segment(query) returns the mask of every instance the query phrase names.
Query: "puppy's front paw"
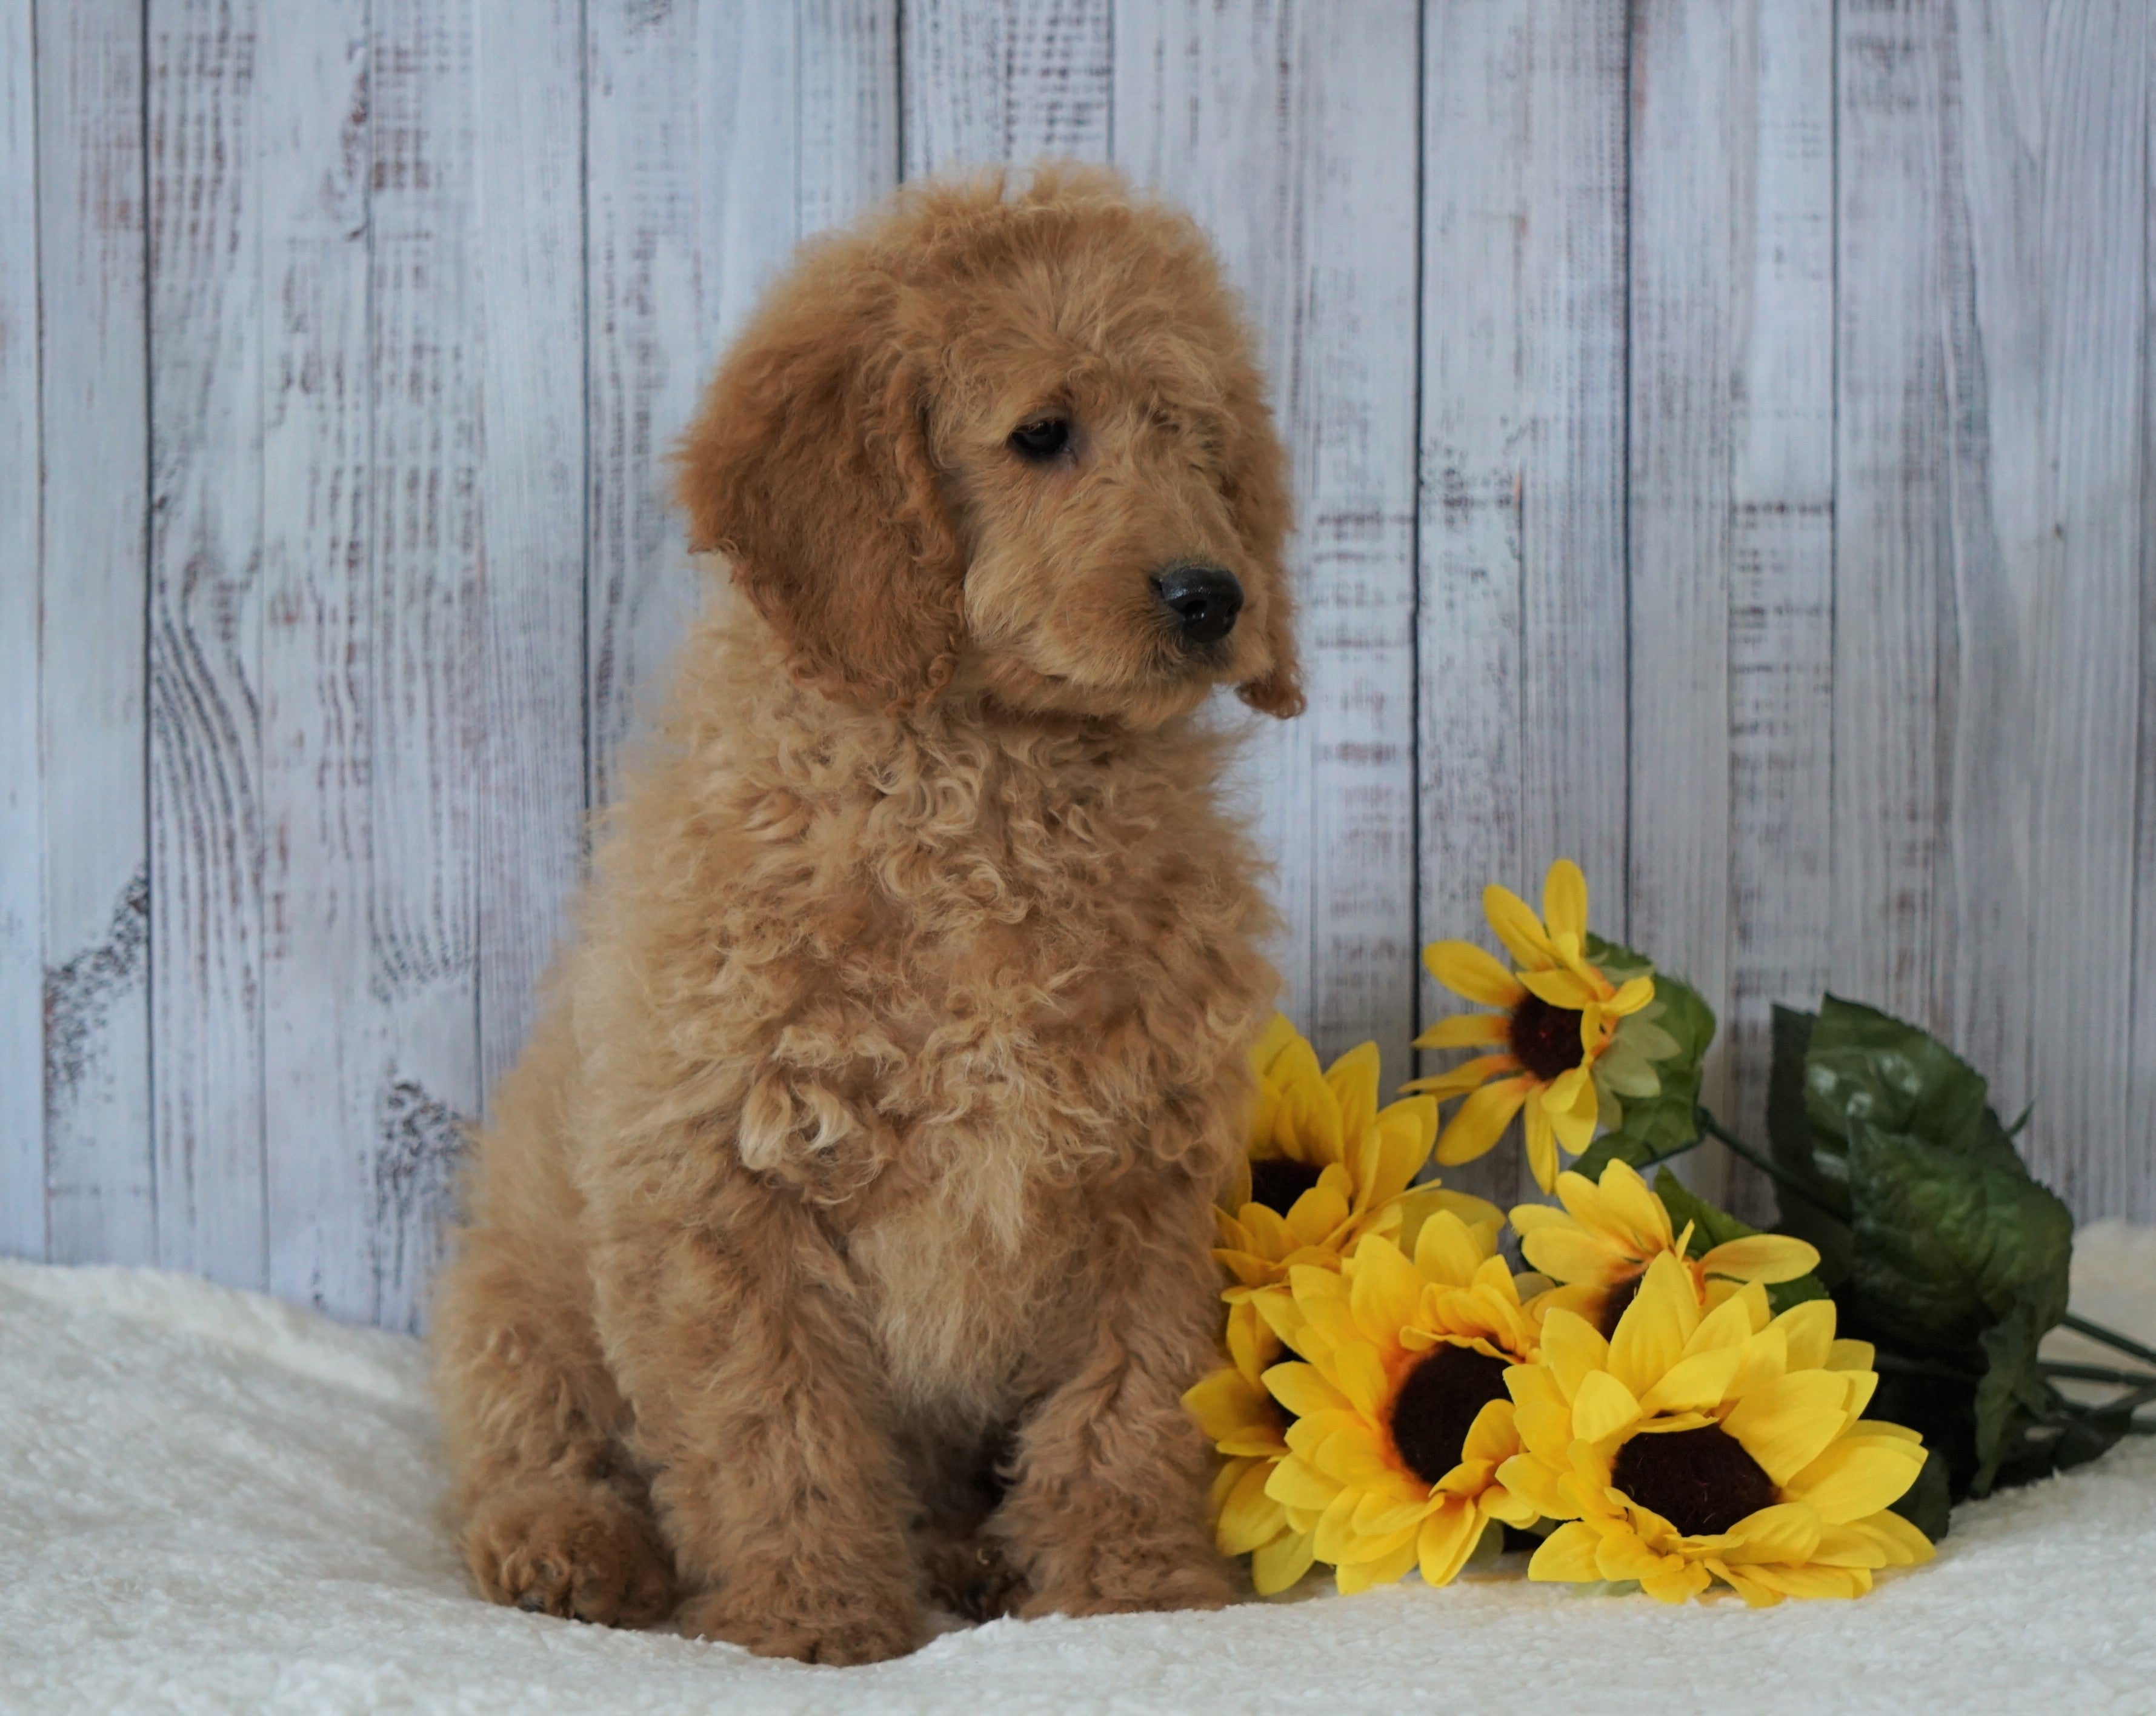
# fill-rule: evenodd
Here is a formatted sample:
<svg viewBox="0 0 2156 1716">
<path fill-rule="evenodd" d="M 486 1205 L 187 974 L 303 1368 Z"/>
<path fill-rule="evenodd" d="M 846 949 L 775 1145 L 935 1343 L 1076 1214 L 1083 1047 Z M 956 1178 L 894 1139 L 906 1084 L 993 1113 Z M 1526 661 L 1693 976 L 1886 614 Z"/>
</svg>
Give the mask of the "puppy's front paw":
<svg viewBox="0 0 2156 1716">
<path fill-rule="evenodd" d="M 662 1617 L 672 1606 L 673 1559 L 647 1513 L 603 1486 L 531 1486 L 490 1496 L 480 1503 L 465 1528 L 461 1543 L 468 1564 L 485 1594 L 494 1601 L 566 1618 L 630 1627 L 647 1626 Z"/>
<path fill-rule="evenodd" d="M 1209 1543 L 1134 1543 L 1106 1540 L 1072 1545 L 1070 1553 L 1046 1557 L 1047 1564 L 1034 1569 L 1034 1592 L 1019 1611 L 1029 1618 L 1055 1613 L 1078 1616 L 1167 1610 L 1219 1608 L 1230 1600 L 1231 1590 L 1222 1560 Z"/>
<path fill-rule="evenodd" d="M 688 1600 L 678 1616 L 682 1631 L 692 1636 L 741 1645 L 758 1656 L 788 1657 L 806 1662 L 848 1667 L 908 1655 L 922 1641 L 920 1609 L 910 1591 L 900 1590 L 857 1593 L 819 1591 L 806 1585 L 788 1590 L 776 1582 L 730 1580 L 724 1587 Z"/>
</svg>

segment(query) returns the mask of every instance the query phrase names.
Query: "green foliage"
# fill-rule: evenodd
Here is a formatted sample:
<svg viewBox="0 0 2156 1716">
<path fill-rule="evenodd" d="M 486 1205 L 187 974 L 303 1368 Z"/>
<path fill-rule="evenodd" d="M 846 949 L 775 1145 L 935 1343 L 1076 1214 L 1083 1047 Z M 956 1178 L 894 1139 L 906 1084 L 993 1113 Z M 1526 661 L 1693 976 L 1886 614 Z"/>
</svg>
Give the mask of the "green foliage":
<svg viewBox="0 0 2156 1716">
<path fill-rule="evenodd" d="M 1715 1015 L 1697 989 L 1659 969 L 1634 951 L 1589 935 L 1587 955 L 1615 983 L 1651 970 L 1656 987 L 1655 1025 L 1675 1040 L 1676 1052 L 1653 1062 L 1661 1087 L 1658 1094 L 1625 1101 L 1622 1124 L 1602 1135 L 1570 1166 L 1594 1180 L 1611 1159 L 1620 1159 L 1642 1169 L 1693 1147 L 1699 1137 L 1697 1113 L 1703 1061 L 1717 1028 Z"/>
<path fill-rule="evenodd" d="M 2030 1177 L 1978 1074 L 1927 1033 L 1882 1012 L 1828 996 L 1816 1016 L 1777 1009 L 1768 1121 L 1784 1229 L 1817 1245 L 1847 1333 L 1877 1343 L 1882 1386 L 1873 1412 L 1917 1428 L 1942 1461 L 1950 1495 L 1984 1494 L 1999 1481 L 2020 1481 L 2095 1456 L 2126 1429 L 2123 1414 L 2074 1413 L 2037 1368 L 2037 1345 L 2065 1313 L 2073 1223 L 2062 1204 Z M 1928 1528 L 1928 1499 L 1912 1503 L 1908 1516 Z"/>
</svg>

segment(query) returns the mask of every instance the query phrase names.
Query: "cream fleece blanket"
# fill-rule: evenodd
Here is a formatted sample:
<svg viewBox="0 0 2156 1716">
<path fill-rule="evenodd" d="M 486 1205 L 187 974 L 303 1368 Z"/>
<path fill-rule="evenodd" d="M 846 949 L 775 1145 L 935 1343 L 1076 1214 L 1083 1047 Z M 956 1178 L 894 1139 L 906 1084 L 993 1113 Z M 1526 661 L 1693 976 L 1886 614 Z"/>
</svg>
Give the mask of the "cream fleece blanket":
<svg viewBox="0 0 2156 1716">
<path fill-rule="evenodd" d="M 1676 1609 L 1490 1578 L 1435 1591 L 1414 1583 L 1343 1600 L 1316 1581 L 1293 1598 L 1204 1615 L 1007 1622 L 945 1634 L 909 1660 L 855 1670 L 808 1667 L 670 1635 L 621 1633 L 488 1606 L 470 1587 L 437 1508 L 442 1486 L 418 1344 L 341 1327 L 264 1298 L 157 1272 L 0 1264 L 0 1711 L 29 1716 L 121 1712 L 964 1713 L 964 1716 L 1167 1713 L 1603 1713 L 2156 1711 L 2156 1439 L 2133 1438 L 2085 1471 L 1963 1508 L 1936 1564 L 1894 1577 L 1858 1604 L 1794 1603 L 1756 1613 L 1731 1601 Z M 2076 1265 L 2076 1308 L 2113 1326 L 2156 1337 L 2156 1231 L 2103 1225 L 2083 1232 Z"/>
</svg>

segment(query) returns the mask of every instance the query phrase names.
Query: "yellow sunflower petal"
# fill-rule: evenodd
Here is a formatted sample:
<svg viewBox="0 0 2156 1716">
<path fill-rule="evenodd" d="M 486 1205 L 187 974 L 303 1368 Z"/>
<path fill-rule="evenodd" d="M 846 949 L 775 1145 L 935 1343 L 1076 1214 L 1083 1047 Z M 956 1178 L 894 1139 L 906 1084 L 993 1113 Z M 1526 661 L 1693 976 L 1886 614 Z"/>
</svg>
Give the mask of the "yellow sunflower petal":
<svg viewBox="0 0 2156 1716">
<path fill-rule="evenodd" d="M 1736 1438 L 1774 1482 L 1785 1487 L 1789 1499 L 1812 1499 L 1790 1481 L 1814 1463 L 1843 1431 L 1845 1385 L 1836 1374 L 1819 1370 L 1789 1373 L 1744 1395 L 1723 1422 L 1724 1431 Z M 1834 1513 L 1821 1505 L 1821 1515 L 1833 1523 L 1879 1510 L 1901 1493 L 1915 1474 L 1912 1467 L 1901 1486 L 1884 1499 L 1846 1513 Z"/>
<path fill-rule="evenodd" d="M 1543 1101 L 1531 1101 L 1524 1106 L 1524 1126 L 1526 1153 L 1530 1171 L 1537 1184 L 1546 1192 L 1553 1189 L 1558 1172 L 1558 1139 L 1553 1118 Z"/>
<path fill-rule="evenodd" d="M 1209 1437 L 1216 1440 L 1245 1431 L 1254 1424 L 1265 1421 L 1270 1415 L 1262 1390 L 1254 1390 L 1247 1379 L 1233 1368 L 1214 1370 L 1184 1392 L 1182 1400 Z"/>
<path fill-rule="evenodd" d="M 1559 968 L 1539 971 L 1522 971 L 1517 975 L 1520 986 L 1555 1008 L 1581 1012 L 1599 999 L 1588 983 L 1569 969 Z"/>
<path fill-rule="evenodd" d="M 1313 1364 L 1291 1360 L 1271 1367 L 1264 1373 L 1264 1383 L 1273 1398 L 1298 1417 L 1306 1419 L 1323 1411 L 1348 1410 L 1350 1405 L 1346 1396 L 1327 1380 Z"/>
<path fill-rule="evenodd" d="M 1378 1105 L 1381 1056 L 1376 1042 L 1364 1042 L 1341 1055 L 1325 1075 L 1325 1082 L 1333 1093 L 1340 1109 L 1343 1138 L 1358 1138 L 1373 1123 Z"/>
<path fill-rule="evenodd" d="M 1272 1467 L 1265 1483 L 1265 1493 L 1288 1507 L 1323 1511 L 1330 1508 L 1342 1493 L 1342 1487 L 1300 1456 L 1291 1456 Z"/>
<path fill-rule="evenodd" d="M 1310 1534 L 1286 1531 L 1270 1543 L 1260 1546 L 1253 1552 L 1251 1564 L 1252 1585 L 1260 1595 L 1271 1595 L 1291 1588 L 1307 1573 L 1314 1560 L 1313 1539 Z"/>
<path fill-rule="evenodd" d="M 1543 1354 L 1545 1364 L 1568 1401 L 1575 1400 L 1586 1376 L 1607 1369 L 1609 1344 L 1596 1328 L 1580 1316 L 1568 1311 L 1557 1310 L 1545 1317 L 1543 1332 Z"/>
<path fill-rule="evenodd" d="M 1350 1342 L 1332 1354 L 1332 1362 L 1337 1385 L 1357 1409 L 1373 1419 L 1379 1418 L 1389 1389 L 1383 1359 L 1378 1349 L 1363 1342 Z"/>
<path fill-rule="evenodd" d="M 1541 1582 L 1588 1583 L 1599 1580 L 1603 1576 L 1599 1569 L 1597 1554 L 1601 1536 L 1590 1527 L 1578 1521 L 1560 1525 L 1543 1544 L 1529 1561 L 1528 1579 Z"/>
<path fill-rule="evenodd" d="M 1726 1346 L 1681 1359 L 1670 1367 L 1641 1398 L 1642 1410 L 1648 1413 L 1703 1410 L 1722 1403 L 1738 1367 L 1741 1354 L 1736 1346 Z"/>
<path fill-rule="evenodd" d="M 1352 1595 L 1383 1585 L 1396 1583 L 1416 1566 L 1415 1534 L 1408 1533 L 1404 1542 L 1376 1559 L 1338 1564 L 1336 1574 L 1336 1586 L 1342 1595 Z"/>
<path fill-rule="evenodd" d="M 1417 1556 L 1422 1579 L 1429 1585 L 1441 1586 L 1452 1582 L 1473 1554 L 1487 1522 L 1472 1504 L 1455 1504 L 1440 1509 L 1422 1522 L 1418 1534 Z"/>
<path fill-rule="evenodd" d="M 1937 1550 L 1921 1529 L 1901 1516 L 1887 1510 L 1843 1525 L 1839 1529 L 1864 1534 L 1877 1544 L 1885 1558 L 1884 1564 L 1899 1566 L 1923 1564 L 1934 1558 Z"/>
<path fill-rule="evenodd" d="M 1216 1539 L 1221 1554 L 1231 1555 L 1247 1553 L 1271 1540 L 1286 1528 L 1286 1514 L 1281 1503 L 1265 1494 L 1265 1482 L 1270 1474 L 1267 1462 L 1254 1462 L 1227 1496 L 1219 1515 Z"/>
<path fill-rule="evenodd" d="M 1591 1144 L 1599 1117 L 1599 1097 L 1590 1080 L 1582 1080 L 1570 1107 L 1553 1107 L 1544 1102 L 1558 1144 L 1569 1154 L 1580 1154 Z"/>
<path fill-rule="evenodd" d="M 1816 1269 L 1820 1258 L 1815 1248 L 1805 1242 L 1783 1236 L 1762 1234 L 1726 1242 L 1710 1250 L 1700 1261 L 1707 1273 L 1773 1285 L 1794 1280 Z"/>
<path fill-rule="evenodd" d="M 1815 1509 L 1804 1505 L 1784 1503 L 1759 1509 L 1730 1528 L 1719 1558 L 1730 1564 L 1748 1565 L 1763 1563 L 1800 1563 L 1811 1559 L 1820 1543 L 1823 1524 Z"/>
<path fill-rule="evenodd" d="M 1515 1421 L 1516 1410 L 1513 1402 L 1508 1399 L 1487 1401 L 1479 1410 L 1463 1440 L 1461 1460 L 1501 1462 L 1518 1451 L 1519 1441 Z"/>
<path fill-rule="evenodd" d="M 1532 1081 L 1523 1075 L 1485 1085 L 1467 1097 L 1439 1138 L 1435 1159 L 1445 1166 L 1455 1166 L 1474 1159 L 1489 1151 L 1526 1099 Z"/>
<path fill-rule="evenodd" d="M 1631 979 L 1616 988 L 1615 994 L 1601 1002 L 1602 1011 L 1607 1015 L 1616 1018 L 1627 1017 L 1637 1013 L 1651 1003 L 1655 993 L 1653 979 L 1643 975 Z"/>
<path fill-rule="evenodd" d="M 1517 978 L 1487 952 L 1471 943 L 1455 940 L 1435 943 L 1424 948 L 1424 963 L 1432 976 L 1444 986 L 1468 1000 L 1487 1006 L 1507 1010 L 1517 1004 L 1525 993 Z"/>
<path fill-rule="evenodd" d="M 1620 1379 L 1607 1370 L 1594 1370 L 1583 1379 L 1572 1402 L 1573 1426 L 1577 1436 L 1589 1441 L 1599 1441 L 1620 1431 L 1637 1421 L 1640 1410 L 1638 1400 Z"/>
<path fill-rule="evenodd" d="M 1517 1071 L 1517 1059 L 1507 1052 L 1474 1058 L 1440 1074 L 1408 1082 L 1400 1088 L 1409 1094 L 1425 1094 L 1441 1102 L 1469 1092 L 1499 1074 Z"/>
<path fill-rule="evenodd" d="M 1441 1049 L 1502 1044 L 1507 1040 L 1507 1021 L 1504 1015 L 1493 1013 L 1458 1014 L 1439 1020 L 1424 1030 L 1413 1042 L 1416 1049 Z"/>
<path fill-rule="evenodd" d="M 1884 1512 L 1910 1487 L 1921 1471 L 1924 1457 L 1922 1446 L 1901 1440 L 1851 1435 L 1834 1442 L 1800 1470 L 1781 1482 L 1789 1498 L 1810 1503 L 1828 1523 L 1844 1523 Z"/>
<path fill-rule="evenodd" d="M 1354 1255 L 1349 1299 L 1352 1314 L 1366 1338 L 1384 1348 L 1396 1344 L 1399 1330 L 1414 1318 L 1422 1294 L 1423 1277 L 1393 1242 L 1378 1236 L 1363 1239 Z"/>
<path fill-rule="evenodd" d="M 1492 930 L 1519 966 L 1527 969 L 1547 968 L 1558 963 L 1542 922 L 1521 897 L 1497 884 L 1485 886 L 1482 897 L 1485 914 Z"/>
<path fill-rule="evenodd" d="M 1438 1131 L 1437 1103 L 1429 1097 L 1414 1097 L 1393 1104 L 1379 1112 L 1369 1138 L 1370 1169 L 1362 1195 L 1370 1207 L 1395 1197 L 1404 1189 L 1429 1159 Z"/>
<path fill-rule="evenodd" d="M 1583 939 L 1587 933 L 1589 897 L 1588 886 L 1580 867 L 1570 859 L 1560 859 L 1553 863 L 1546 875 L 1543 891 L 1543 917 L 1550 936 L 1568 935 Z"/>
</svg>

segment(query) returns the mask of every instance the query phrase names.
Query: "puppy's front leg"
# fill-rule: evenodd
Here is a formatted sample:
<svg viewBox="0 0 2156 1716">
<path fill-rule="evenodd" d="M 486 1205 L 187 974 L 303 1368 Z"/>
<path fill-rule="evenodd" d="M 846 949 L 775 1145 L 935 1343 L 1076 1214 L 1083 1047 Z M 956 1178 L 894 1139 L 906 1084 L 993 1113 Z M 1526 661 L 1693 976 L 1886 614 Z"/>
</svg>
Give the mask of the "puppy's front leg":
<svg viewBox="0 0 2156 1716">
<path fill-rule="evenodd" d="M 597 1254 L 601 1329 L 635 1416 L 634 1448 L 655 1468 L 651 1491 L 690 1596 L 679 1617 L 688 1632 L 742 1644 L 756 1653 L 829 1663 L 859 1663 L 905 1654 L 921 1640 L 922 1600 L 905 1528 L 909 1514 L 905 1478 L 890 1438 L 880 1368 L 854 1309 L 844 1267 L 811 1215 L 793 1198 L 732 1169 L 716 1192 L 699 1195 L 691 1210 L 649 1195 L 603 1213 L 604 1240 Z"/>
<path fill-rule="evenodd" d="M 1209 1250 L 1209 1195 L 1182 1176 L 1133 1176 L 1102 1215 L 1090 1329 L 1074 1373 L 1053 1389 L 1021 1429 L 1015 1481 L 993 1525 L 1029 1577 L 1033 1594 L 1022 1611 L 1030 1615 L 1219 1606 L 1230 1591 L 1204 1514 L 1206 1446 L 1179 1397 L 1210 1361 L 1217 1293 Z"/>
</svg>

